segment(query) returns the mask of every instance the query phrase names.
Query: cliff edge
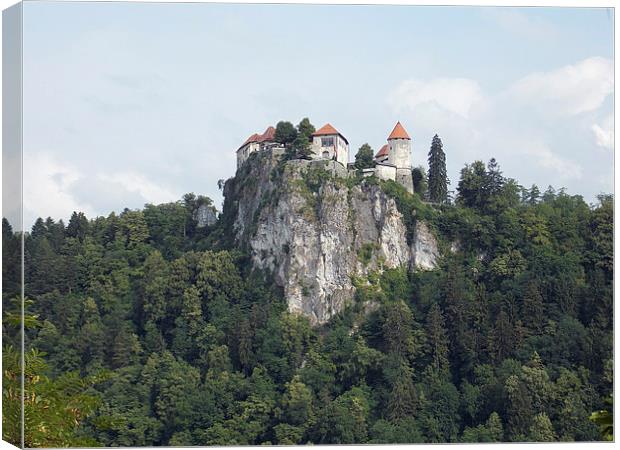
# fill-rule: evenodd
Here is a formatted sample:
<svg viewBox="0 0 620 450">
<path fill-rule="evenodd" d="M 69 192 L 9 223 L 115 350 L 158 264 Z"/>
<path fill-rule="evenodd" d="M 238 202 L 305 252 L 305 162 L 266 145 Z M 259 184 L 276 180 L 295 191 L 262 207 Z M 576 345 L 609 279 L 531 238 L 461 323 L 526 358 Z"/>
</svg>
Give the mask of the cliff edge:
<svg viewBox="0 0 620 450">
<path fill-rule="evenodd" d="M 436 266 L 439 252 L 436 238 L 424 221 L 417 219 L 408 233 L 405 221 L 394 198 L 390 197 L 376 180 L 363 180 L 349 175 L 346 168 L 336 161 L 281 160 L 282 151 L 272 150 L 254 154 L 238 170 L 235 176 L 227 181 L 224 188 L 224 215 L 227 219 L 236 243 L 249 253 L 254 268 L 264 270 L 273 275 L 275 282 L 282 287 L 290 311 L 306 315 L 313 324 L 323 324 L 340 311 L 353 299 L 355 289 L 351 278 L 365 276 L 374 271 L 404 266 L 411 270 L 432 269 Z"/>
</svg>

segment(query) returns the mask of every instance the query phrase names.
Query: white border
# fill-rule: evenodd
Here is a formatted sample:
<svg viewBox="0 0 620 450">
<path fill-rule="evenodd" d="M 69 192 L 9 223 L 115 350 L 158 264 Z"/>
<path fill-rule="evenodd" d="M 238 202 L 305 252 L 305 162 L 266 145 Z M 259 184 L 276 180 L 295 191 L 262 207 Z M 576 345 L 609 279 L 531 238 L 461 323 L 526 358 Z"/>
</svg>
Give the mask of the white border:
<svg viewBox="0 0 620 450">
<path fill-rule="evenodd" d="M 606 7 L 615 8 L 617 2 L 610 0 L 545 0 L 541 1 L 529 0 L 513 0 L 509 1 L 495 0 L 475 0 L 471 2 L 463 0 L 426 0 L 422 1 L 410 0 L 394 0 L 384 1 L 362 0 L 315 0 L 311 1 L 291 0 L 271 0 L 267 1 L 251 0 L 240 0 L 232 1 L 220 0 L 212 2 L 189 2 L 181 0 L 168 0 L 164 3 L 253 3 L 334 4 L 352 5 L 369 4 L 416 5 L 443 6 L 512 6 L 535 7 Z M 616 447 L 616 443 L 563 443 L 515 444 L 507 443 L 505 444 L 435 444 L 413 445 L 347 445 L 346 449 L 355 450 L 382 449 L 430 448 L 445 447 L 457 445 L 459 449 L 487 449 L 508 448 L 516 450 L 538 448 L 573 448 L 586 449 L 603 448 L 608 449 Z M 618 227 L 614 228 L 614 268 L 617 267 L 618 258 L 617 247 L 619 232 Z M 615 205 L 614 224 L 618 223 L 618 198 L 615 189 L 616 185 L 614 176 L 614 187 Z M 14 0 L 0 0 L 0 9 L 3 10 L 19 2 Z M 617 62 L 615 58 L 615 49 L 618 45 L 618 37 L 614 32 L 614 81 L 617 70 Z M 3 441 L 0 441 L 0 450 L 17 448 Z M 613 370 L 618 374 L 618 359 L 614 350 L 615 365 Z M 249 447 L 203 447 L 208 448 L 239 449 Z M 618 348 L 617 336 L 614 329 L 614 349 Z M 618 291 L 614 288 L 614 305 L 617 304 Z M 170 449 L 180 449 L 184 447 L 151 447 L 155 449 L 165 448 Z M 2 24 L 0 20 L 0 51 L 1 53 Z M 614 128 L 615 130 L 616 105 L 614 100 Z M 617 323 L 617 313 L 614 307 L 614 324 Z M 315 447 L 329 448 L 334 446 L 319 445 Z M 614 406 L 614 415 L 618 417 L 616 404 Z M 135 2 L 149 2 L 149 0 L 131 0 Z M 95 1 L 93 0 L 61 0 L 65 1 Z M 303 446 L 290 446 L 285 448 L 300 448 Z M 2 116 L 2 112 L 0 107 L 0 124 Z M 115 2 L 124 0 L 105 0 Z M 3 96 L 0 91 L 0 103 Z M 250 448 L 262 448 L 262 445 Z M 615 175 L 615 161 L 614 157 L 614 173 Z M 2 68 L 0 58 L 0 69 Z"/>
</svg>

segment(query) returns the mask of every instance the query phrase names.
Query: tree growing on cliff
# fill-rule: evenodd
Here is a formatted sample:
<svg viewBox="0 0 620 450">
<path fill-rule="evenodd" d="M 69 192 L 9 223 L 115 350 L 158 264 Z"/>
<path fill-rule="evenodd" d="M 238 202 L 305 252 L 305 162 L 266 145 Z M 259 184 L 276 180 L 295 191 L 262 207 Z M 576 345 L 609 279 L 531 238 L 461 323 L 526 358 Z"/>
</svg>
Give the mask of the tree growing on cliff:
<svg viewBox="0 0 620 450">
<path fill-rule="evenodd" d="M 428 190 L 428 180 L 427 175 L 425 169 L 421 166 L 412 169 L 412 176 L 414 188 L 414 192 L 418 193 L 422 199 L 427 198 Z"/>
<path fill-rule="evenodd" d="M 375 167 L 375 163 L 373 157 L 373 149 L 368 143 L 364 143 L 359 149 L 355 157 L 355 168 L 359 170 L 369 168 Z"/>
<path fill-rule="evenodd" d="M 297 126 L 297 136 L 292 143 L 291 148 L 292 157 L 299 159 L 311 159 L 311 151 L 310 147 L 311 143 L 312 135 L 315 131 L 315 127 L 311 123 L 308 118 L 303 118 Z"/>
<path fill-rule="evenodd" d="M 298 131 L 292 123 L 287 121 L 281 121 L 276 124 L 275 139 L 278 143 L 285 145 L 284 146 L 288 147 L 294 142 L 298 135 Z"/>
<path fill-rule="evenodd" d="M 433 138 L 430 150 L 428 155 L 429 171 L 428 179 L 429 201 L 436 203 L 445 203 L 447 200 L 447 186 L 449 183 L 446 170 L 445 155 L 442 142 L 437 133 Z"/>
<path fill-rule="evenodd" d="M 297 127 L 298 135 L 306 139 L 310 143 L 312 135 L 316 130 L 314 126 L 307 117 L 300 121 Z"/>
</svg>

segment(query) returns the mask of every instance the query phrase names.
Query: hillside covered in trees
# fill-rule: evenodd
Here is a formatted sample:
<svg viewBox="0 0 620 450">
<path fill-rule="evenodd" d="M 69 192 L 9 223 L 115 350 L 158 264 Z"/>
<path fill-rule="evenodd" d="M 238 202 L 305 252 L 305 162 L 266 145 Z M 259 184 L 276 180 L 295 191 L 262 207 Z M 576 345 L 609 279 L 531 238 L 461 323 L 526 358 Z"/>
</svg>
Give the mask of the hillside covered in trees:
<svg viewBox="0 0 620 450">
<path fill-rule="evenodd" d="M 579 196 L 549 188 L 542 194 L 535 185 L 527 190 L 503 175 L 493 159 L 488 165 L 478 161 L 463 168 L 453 201 L 449 201 L 445 181 L 414 170 L 417 193 L 430 188 L 431 205 L 418 193 L 410 195 L 394 183 L 358 177 L 352 183 L 377 183 L 395 202 L 408 222 L 423 214 L 437 234 L 444 250 L 436 270 L 410 272 L 406 268 L 381 270 L 356 283 L 355 301 L 324 325 L 313 328 L 305 317 L 288 313 L 282 294 L 264 273 L 253 270 L 247 256 L 236 246 L 224 213 L 213 226 L 197 227 L 195 207 L 210 200 L 189 194 L 179 201 L 90 219 L 76 211 L 68 222 L 39 219 L 25 236 L 26 356 L 26 446 L 100 445 L 107 446 L 478 442 L 603 440 L 603 434 L 590 418 L 591 412 L 608 408 L 612 390 L 613 324 L 613 197 L 602 195 L 596 205 L 589 205 Z M 3 223 L 4 393 L 4 438 L 19 443 L 17 416 L 18 350 L 19 238 L 5 219 Z M 432 165 L 441 165 L 443 156 L 434 155 Z"/>
</svg>

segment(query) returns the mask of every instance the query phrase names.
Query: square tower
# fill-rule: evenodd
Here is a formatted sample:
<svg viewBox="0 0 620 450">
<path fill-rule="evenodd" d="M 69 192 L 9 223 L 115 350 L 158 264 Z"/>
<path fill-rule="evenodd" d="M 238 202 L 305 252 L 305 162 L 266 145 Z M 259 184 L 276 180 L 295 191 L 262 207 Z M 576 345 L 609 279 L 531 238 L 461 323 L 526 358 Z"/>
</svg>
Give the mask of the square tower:
<svg viewBox="0 0 620 450">
<path fill-rule="evenodd" d="M 349 161 L 349 144 L 346 138 L 340 133 L 330 124 L 328 123 L 312 134 L 312 145 L 311 149 L 313 154 L 313 159 L 321 159 L 336 160 L 346 167 Z"/>
</svg>

